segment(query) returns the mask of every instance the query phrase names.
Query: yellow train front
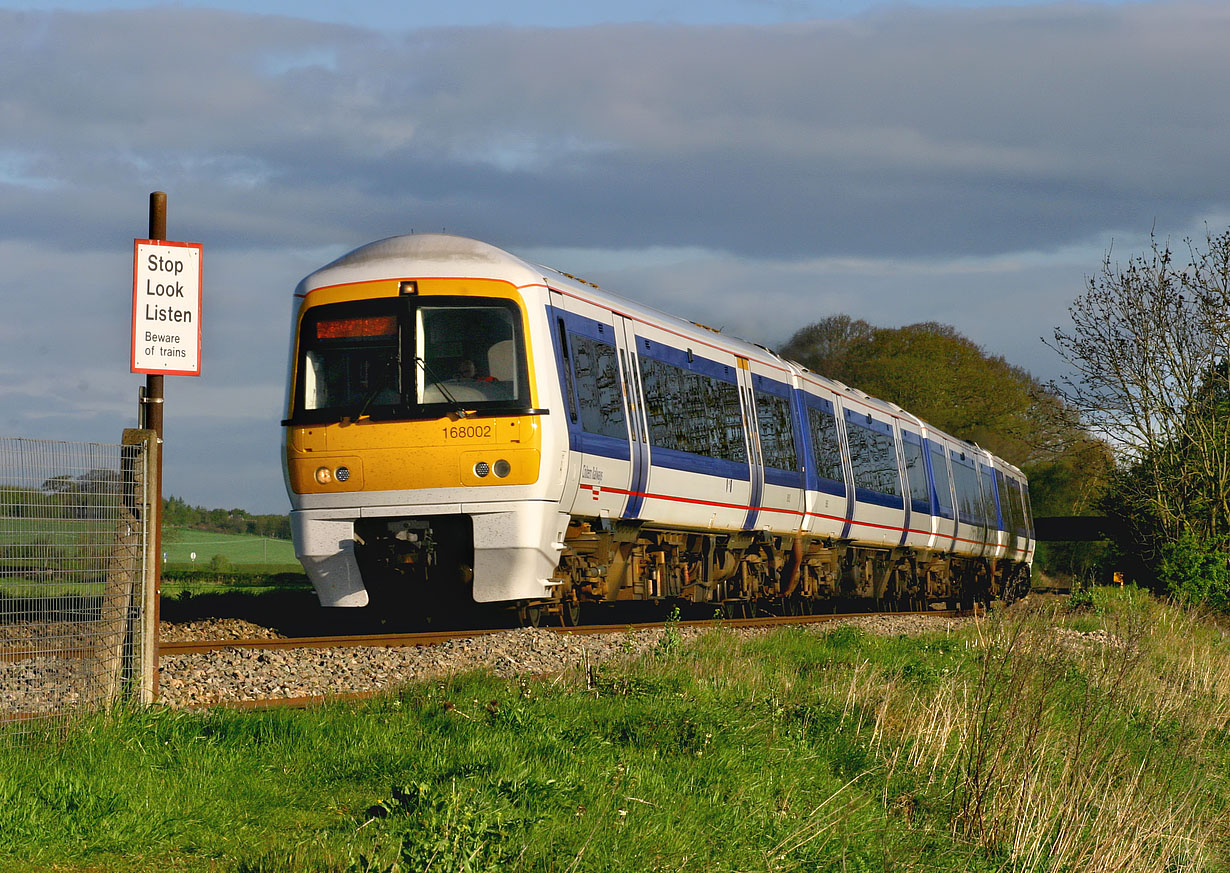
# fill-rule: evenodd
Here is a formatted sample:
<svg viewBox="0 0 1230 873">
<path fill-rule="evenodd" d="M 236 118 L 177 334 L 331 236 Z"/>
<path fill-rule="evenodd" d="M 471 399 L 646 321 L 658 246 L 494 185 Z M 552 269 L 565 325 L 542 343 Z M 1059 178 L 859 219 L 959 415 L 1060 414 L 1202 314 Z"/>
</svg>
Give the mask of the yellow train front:
<svg viewBox="0 0 1230 873">
<path fill-rule="evenodd" d="M 526 303 L 545 294 L 542 277 L 499 250 L 472 240 L 435 234 L 397 237 L 364 246 L 311 274 L 296 288 L 284 452 L 286 481 L 293 508 L 291 522 L 297 553 L 324 606 L 362 606 L 385 595 L 405 604 L 548 600 L 569 517 L 558 510 L 562 458 L 567 448 L 545 423 L 553 382 L 535 378 L 535 350 L 549 361 L 551 343 L 544 318 L 531 319 L 527 313 L 544 309 Z"/>
</svg>

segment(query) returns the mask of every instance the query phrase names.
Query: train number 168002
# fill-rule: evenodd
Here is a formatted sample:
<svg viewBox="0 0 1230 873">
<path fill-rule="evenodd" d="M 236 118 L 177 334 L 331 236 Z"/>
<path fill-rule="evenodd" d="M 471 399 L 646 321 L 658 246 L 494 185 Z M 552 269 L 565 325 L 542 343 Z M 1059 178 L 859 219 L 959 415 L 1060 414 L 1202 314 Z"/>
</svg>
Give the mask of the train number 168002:
<svg viewBox="0 0 1230 873">
<path fill-rule="evenodd" d="M 446 439 L 469 439 L 489 437 L 493 436 L 493 427 L 489 424 L 484 425 L 461 425 L 447 426 L 443 428 L 443 432 Z"/>
</svg>

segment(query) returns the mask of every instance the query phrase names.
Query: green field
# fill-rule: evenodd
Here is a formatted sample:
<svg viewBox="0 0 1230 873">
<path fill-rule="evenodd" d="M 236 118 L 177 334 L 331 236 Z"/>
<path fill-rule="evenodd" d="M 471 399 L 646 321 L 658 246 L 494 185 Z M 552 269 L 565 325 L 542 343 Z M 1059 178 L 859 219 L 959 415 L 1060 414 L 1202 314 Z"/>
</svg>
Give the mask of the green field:
<svg viewBox="0 0 1230 873">
<path fill-rule="evenodd" d="M 13 518 L 0 518 L 0 560 L 10 562 L 50 562 L 69 561 L 74 569 L 101 563 L 109 553 L 116 531 L 116 520 L 61 520 Z M 291 541 L 241 534 L 226 534 L 166 526 L 163 531 L 164 564 L 206 567 L 215 556 L 221 556 L 231 565 L 271 564 L 276 565 L 298 565 Z"/>
<path fill-rule="evenodd" d="M 86 520 L 36 519 L 0 517 L 0 552 L 5 560 L 14 561 L 33 559 L 49 560 L 70 555 L 107 553 L 115 535 L 117 522 L 113 520 Z"/>
<path fill-rule="evenodd" d="M 0 595 L 12 597 L 94 596 L 100 595 L 117 536 L 117 521 L 6 518 L 0 518 Z M 164 527 L 163 549 L 163 594 L 202 593 L 222 585 L 274 590 L 306 584 L 291 541 L 248 535 L 215 533 L 186 528 Z M 299 580 L 271 579 L 277 574 L 294 574 Z"/>
<path fill-rule="evenodd" d="M 248 535 L 215 533 L 185 528 L 164 527 L 162 547 L 165 565 L 207 567 L 215 556 L 221 556 L 231 565 L 298 565 L 293 546 L 290 541 Z"/>
</svg>

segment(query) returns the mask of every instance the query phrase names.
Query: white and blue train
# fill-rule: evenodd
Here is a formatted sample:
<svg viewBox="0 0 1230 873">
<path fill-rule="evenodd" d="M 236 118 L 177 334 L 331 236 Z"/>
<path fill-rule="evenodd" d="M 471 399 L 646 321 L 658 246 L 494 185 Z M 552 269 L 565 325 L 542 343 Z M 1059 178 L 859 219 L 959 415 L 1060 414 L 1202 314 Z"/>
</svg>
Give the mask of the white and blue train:
<svg viewBox="0 0 1230 873">
<path fill-rule="evenodd" d="M 514 604 L 531 622 L 548 613 L 574 623 L 585 603 L 635 600 L 713 603 L 737 610 L 808 611 L 827 601 L 860 599 L 891 607 L 984 602 L 1027 589 L 1035 546 L 1026 479 L 1020 470 L 978 447 L 940 432 L 905 410 L 814 373 L 759 346 L 629 301 L 564 273 L 527 262 L 488 244 L 447 234 L 397 236 L 361 247 L 306 277 L 295 291 L 284 457 L 296 551 L 324 605 L 457 601 Z"/>
</svg>

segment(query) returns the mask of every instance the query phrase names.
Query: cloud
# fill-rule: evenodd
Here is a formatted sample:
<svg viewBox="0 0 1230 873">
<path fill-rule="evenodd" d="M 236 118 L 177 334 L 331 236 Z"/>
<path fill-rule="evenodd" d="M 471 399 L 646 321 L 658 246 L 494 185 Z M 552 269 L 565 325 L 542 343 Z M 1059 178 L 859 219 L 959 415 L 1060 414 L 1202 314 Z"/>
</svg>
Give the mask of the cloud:
<svg viewBox="0 0 1230 873">
<path fill-rule="evenodd" d="M 1181 223 L 1230 198 L 1220 166 L 1230 115 L 1216 112 L 1230 74 L 1230 10 L 1220 4 L 1168 3 L 1105 7 L 1066 4 L 974 10 L 894 10 L 851 20 L 758 27 L 606 26 L 572 29 L 495 28 L 439 29 L 391 35 L 269 16 L 190 10 L 2 16 L 4 163 L 32 181 L 5 193 L 9 216 L 31 214 L 33 223 L 4 222 L 6 233 L 44 232 L 48 179 L 86 199 L 82 218 L 96 226 L 109 213 L 89 197 L 159 180 L 182 193 L 224 237 L 282 243 L 333 241 L 363 213 L 385 228 L 421 215 L 485 231 L 525 213 L 559 244 L 709 245 L 749 255 L 990 253 L 1057 244 L 1124 218 Z"/>
<path fill-rule="evenodd" d="M 144 235 L 148 191 L 169 191 L 171 237 L 205 243 L 204 374 L 198 384 L 170 389 L 191 400 L 195 425 L 176 431 L 186 448 L 167 475 L 193 501 L 192 488 L 218 490 L 204 459 L 231 433 L 234 469 L 263 508 L 280 502 L 280 474 L 262 453 L 277 440 L 291 288 L 309 270 L 364 242 L 402 232 L 448 229 L 520 252 L 559 254 L 551 264 L 766 344 L 780 343 L 801 325 L 838 311 L 880 323 L 939 319 L 1031 370 L 1049 366 L 1035 338 L 1049 332 L 1114 234 L 1183 233 L 1230 207 L 1224 152 L 1230 129 L 1224 94 L 1230 78 L 1230 8 L 1216 2 L 1159 2 L 1108 6 L 1067 3 L 975 9 L 895 7 L 851 19 L 762 26 L 609 25 L 574 28 L 493 27 L 384 31 L 264 15 L 175 7 L 96 13 L 0 12 L 0 300 L 0 390 L 9 430 L 66 433 L 126 425 L 136 378 L 126 373 L 131 238 Z"/>
</svg>

